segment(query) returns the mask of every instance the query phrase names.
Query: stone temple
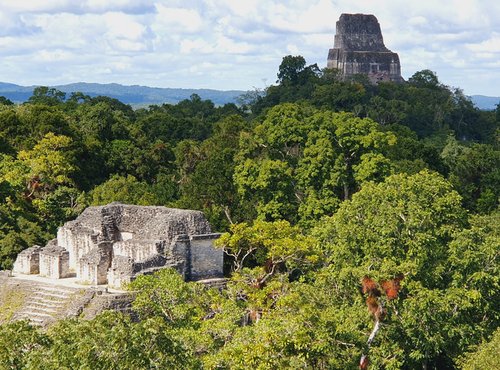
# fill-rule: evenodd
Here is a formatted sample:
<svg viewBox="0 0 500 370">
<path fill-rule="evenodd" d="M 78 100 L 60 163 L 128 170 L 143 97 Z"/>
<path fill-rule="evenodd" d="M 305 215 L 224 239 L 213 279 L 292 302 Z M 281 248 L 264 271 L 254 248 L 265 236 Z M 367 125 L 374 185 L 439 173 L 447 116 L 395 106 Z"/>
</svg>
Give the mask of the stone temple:
<svg viewBox="0 0 500 370">
<path fill-rule="evenodd" d="M 404 82 L 401 76 L 401 68 L 398 54 L 393 52 L 385 47 L 379 23 L 375 15 L 357 14 L 342 14 L 336 24 L 336 34 L 334 40 L 334 48 L 329 50 L 327 64 L 327 68 L 334 68 L 339 70 L 342 77 L 347 78 L 356 74 L 365 74 L 373 84 L 382 81 Z"/>
<path fill-rule="evenodd" d="M 223 251 L 213 247 L 213 241 L 221 235 L 211 232 L 210 226 L 202 212 L 153 206 L 139 206 L 114 203 L 105 206 L 88 207 L 78 218 L 63 225 L 58 231 L 57 236 L 44 247 L 36 246 L 26 249 L 19 254 L 14 265 L 14 273 L 27 274 L 34 274 L 55 279 L 74 277 L 83 284 L 95 285 L 106 284 L 111 287 L 119 288 L 139 275 L 152 273 L 160 269 L 171 267 L 177 270 L 187 280 L 199 280 L 213 278 L 221 278 L 223 274 Z"/>
</svg>

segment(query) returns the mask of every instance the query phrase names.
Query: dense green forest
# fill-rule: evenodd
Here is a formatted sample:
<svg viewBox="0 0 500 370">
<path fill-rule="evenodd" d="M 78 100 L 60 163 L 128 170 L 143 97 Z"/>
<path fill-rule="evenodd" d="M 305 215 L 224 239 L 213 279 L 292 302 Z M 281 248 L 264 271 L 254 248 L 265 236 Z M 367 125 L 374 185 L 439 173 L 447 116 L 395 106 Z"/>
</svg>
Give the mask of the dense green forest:
<svg viewBox="0 0 500 370">
<path fill-rule="evenodd" d="M 44 245 L 65 221 L 75 218 L 85 207 L 118 201 L 131 204 L 156 205 L 203 210 L 215 230 L 225 232 L 217 243 L 227 254 L 227 289 L 220 291 L 185 282 L 172 270 L 137 279 L 130 288 L 138 292 L 134 305 L 139 321 L 110 311 L 92 320 L 64 320 L 43 332 L 22 322 L 0 325 L 0 369 L 149 369 L 153 368 L 256 369 L 422 369 L 492 369 L 499 349 L 500 289 L 500 211 L 500 104 L 495 111 L 479 111 L 460 90 L 442 85 L 433 71 L 418 71 L 405 84 L 381 83 L 372 86 L 363 75 L 345 81 L 333 70 L 321 70 L 298 56 L 286 56 L 279 67 L 277 83 L 262 91 L 252 91 L 241 97 L 241 105 L 217 106 L 194 95 L 176 105 L 164 104 L 136 110 L 108 96 L 90 97 L 77 92 L 69 96 L 53 88 L 38 87 L 28 102 L 18 106 L 0 97 L 0 269 L 10 269 L 17 253 L 34 244 Z"/>
</svg>

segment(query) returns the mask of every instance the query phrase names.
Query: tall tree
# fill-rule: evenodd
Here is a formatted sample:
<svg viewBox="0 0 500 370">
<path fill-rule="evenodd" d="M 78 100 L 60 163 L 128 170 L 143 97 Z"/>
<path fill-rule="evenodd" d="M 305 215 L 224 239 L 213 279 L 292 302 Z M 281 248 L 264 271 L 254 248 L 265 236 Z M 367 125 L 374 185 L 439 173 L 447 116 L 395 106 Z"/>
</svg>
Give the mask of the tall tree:
<svg viewBox="0 0 500 370">
<path fill-rule="evenodd" d="M 490 306 L 497 298 L 494 294 L 497 284 L 498 258 L 493 239 L 499 242 L 495 232 L 468 227 L 466 211 L 461 207 L 460 196 L 445 179 L 436 174 L 425 171 L 414 175 L 395 175 L 378 184 L 367 184 L 349 201 L 343 203 L 336 214 L 317 229 L 318 238 L 329 245 L 331 264 L 329 268 L 330 281 L 341 287 L 354 289 L 366 278 L 382 287 L 397 278 L 401 289 L 393 299 L 381 299 L 379 293 L 367 298 L 368 308 L 385 316 L 383 323 L 367 354 L 372 365 L 403 368 L 427 367 L 452 368 L 454 360 L 469 346 L 498 325 L 498 311 Z M 367 339 L 372 328 L 366 327 Z"/>
<path fill-rule="evenodd" d="M 380 131 L 378 125 L 370 119 L 362 119 L 347 113 L 336 114 L 328 111 L 319 111 L 309 106 L 292 104 L 283 104 L 270 109 L 263 122 L 255 127 L 251 135 L 242 135 L 235 176 L 235 181 L 242 196 L 256 204 L 256 209 L 260 218 L 270 220 L 282 218 L 306 222 L 317 219 L 326 214 L 332 214 L 341 200 L 347 199 L 366 181 L 383 179 L 390 171 L 389 161 L 384 156 L 387 147 L 395 143 L 395 137 L 392 133 Z"/>
<path fill-rule="evenodd" d="M 46 86 L 37 86 L 33 91 L 32 96 L 28 99 L 28 103 L 33 104 L 56 105 L 63 103 L 66 97 L 65 93 L 55 88 L 51 88 Z"/>
<path fill-rule="evenodd" d="M 237 153 L 240 133 L 245 130 L 248 124 L 244 119 L 236 115 L 232 115 L 224 118 L 214 125 L 214 133 L 210 138 L 199 144 L 193 143 L 192 151 L 178 151 L 179 155 L 177 160 L 182 171 L 181 175 L 180 188 L 182 196 L 178 203 L 183 207 L 203 210 L 216 230 L 222 230 L 227 229 L 229 225 L 247 218 L 243 215 L 247 209 L 238 196 L 233 180 L 235 164 L 234 157 Z"/>
</svg>

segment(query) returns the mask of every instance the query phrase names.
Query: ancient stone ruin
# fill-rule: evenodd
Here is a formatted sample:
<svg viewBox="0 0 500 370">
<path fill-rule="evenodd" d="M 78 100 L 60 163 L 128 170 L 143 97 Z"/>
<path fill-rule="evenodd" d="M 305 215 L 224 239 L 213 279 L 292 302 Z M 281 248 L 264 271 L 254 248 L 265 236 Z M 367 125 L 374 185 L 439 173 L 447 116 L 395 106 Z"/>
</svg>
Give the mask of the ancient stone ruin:
<svg viewBox="0 0 500 370">
<path fill-rule="evenodd" d="M 336 34 L 334 40 L 334 48 L 329 50 L 327 65 L 328 68 L 334 68 L 339 70 L 342 77 L 347 78 L 356 74 L 364 74 L 368 76 L 369 80 L 373 83 L 384 81 L 402 82 L 400 62 L 398 54 L 393 52 L 385 47 L 379 23 L 375 15 L 355 14 L 342 14 L 336 24 Z"/>
<path fill-rule="evenodd" d="M 177 270 L 187 280 L 197 280 L 223 277 L 223 252 L 213 247 L 212 242 L 220 236 L 211 232 L 210 226 L 202 212 L 151 206 L 138 206 L 113 203 L 106 206 L 89 207 L 76 219 L 65 224 L 58 230 L 57 238 L 51 241 L 44 247 L 36 246 L 27 249 L 19 254 L 14 266 L 14 273 L 27 274 L 34 274 L 55 279 L 74 277 L 83 284 L 97 285 L 104 284 L 118 288 L 142 274 L 148 274 L 163 268 L 171 267 Z"/>
</svg>

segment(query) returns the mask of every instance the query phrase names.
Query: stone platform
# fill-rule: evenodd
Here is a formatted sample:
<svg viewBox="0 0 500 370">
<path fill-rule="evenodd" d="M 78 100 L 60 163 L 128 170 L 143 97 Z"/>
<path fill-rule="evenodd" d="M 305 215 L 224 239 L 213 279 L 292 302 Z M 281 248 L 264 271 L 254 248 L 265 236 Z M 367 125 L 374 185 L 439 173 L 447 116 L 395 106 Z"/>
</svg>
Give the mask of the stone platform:
<svg viewBox="0 0 500 370">
<path fill-rule="evenodd" d="M 97 315 L 105 310 L 119 311 L 128 314 L 133 314 L 132 305 L 134 293 L 101 285 L 81 285 L 76 277 L 56 280 L 36 275 L 13 274 L 9 271 L 0 271 L 0 324 L 17 320 L 27 320 L 33 325 L 43 327 L 49 326 L 58 320 L 68 318 L 75 318 L 92 319 Z M 221 278 L 197 280 L 208 288 L 223 289 L 227 279 Z"/>
<path fill-rule="evenodd" d="M 71 318 L 82 317 L 89 319 L 106 309 L 112 309 L 126 311 L 130 311 L 132 299 L 130 293 L 124 291 L 95 286 L 84 286 L 77 283 L 76 278 L 71 278 L 56 280 L 36 275 L 15 275 L 1 274 L 0 279 L 0 323 L 16 320 L 28 320 L 31 324 L 44 327 L 64 318 Z"/>
</svg>

